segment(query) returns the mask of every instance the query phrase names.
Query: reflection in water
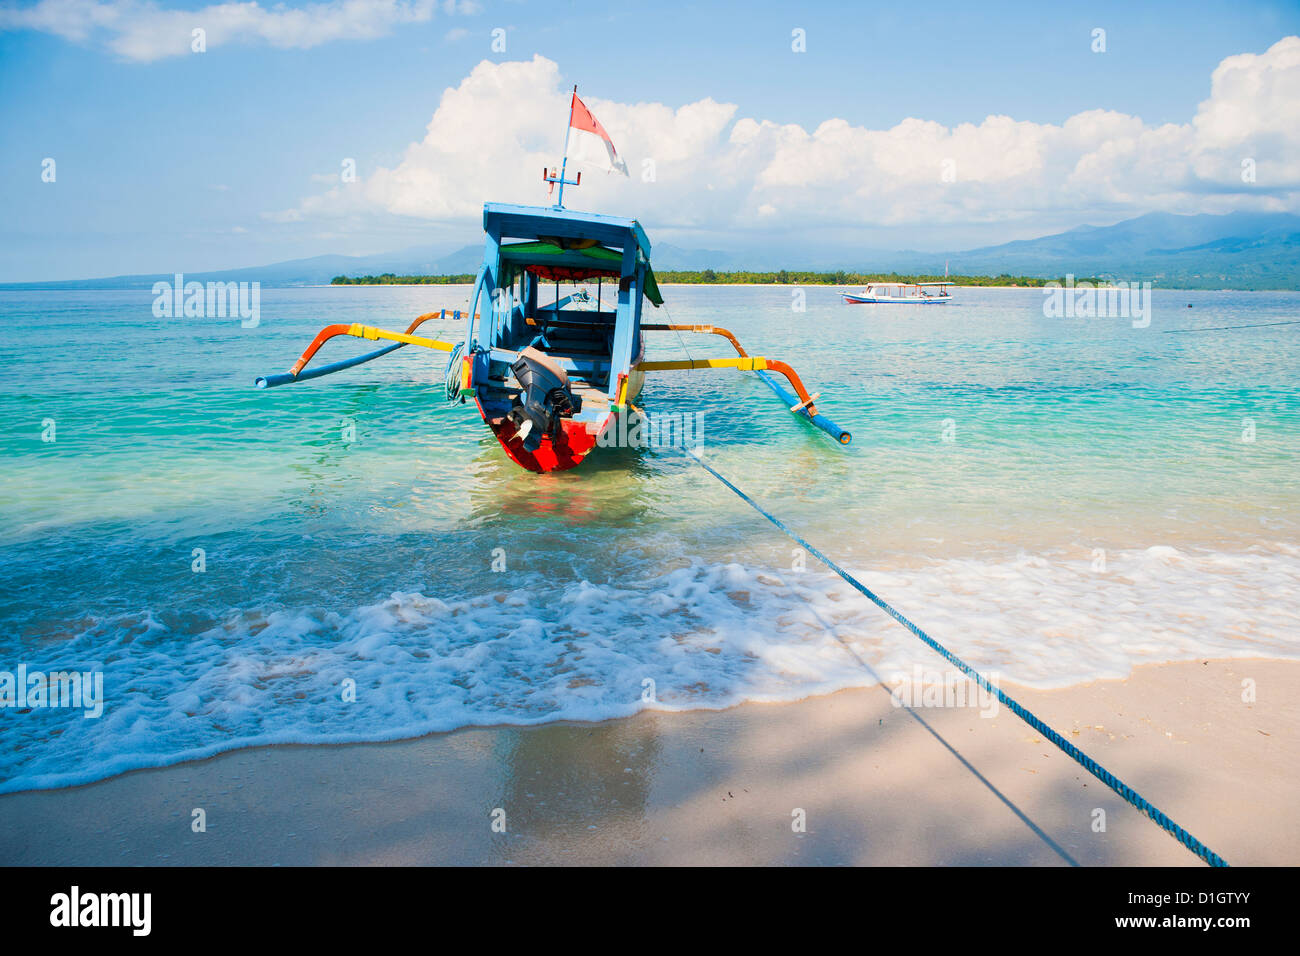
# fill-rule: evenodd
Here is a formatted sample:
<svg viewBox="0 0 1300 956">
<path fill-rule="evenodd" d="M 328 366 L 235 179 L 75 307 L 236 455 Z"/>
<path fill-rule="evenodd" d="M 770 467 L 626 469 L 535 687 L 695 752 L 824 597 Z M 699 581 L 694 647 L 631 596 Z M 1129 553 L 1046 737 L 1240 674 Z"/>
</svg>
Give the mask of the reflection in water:
<svg viewBox="0 0 1300 956">
<path fill-rule="evenodd" d="M 524 471 L 507 458 L 493 438 L 474 458 L 468 479 L 471 505 L 469 519 L 480 527 L 491 528 L 507 524 L 513 533 L 544 525 L 550 530 L 574 535 L 586 528 L 636 527 L 654 507 L 655 481 L 659 476 L 644 451 L 635 449 L 604 449 L 588 458 L 576 469 L 539 475 Z"/>
</svg>

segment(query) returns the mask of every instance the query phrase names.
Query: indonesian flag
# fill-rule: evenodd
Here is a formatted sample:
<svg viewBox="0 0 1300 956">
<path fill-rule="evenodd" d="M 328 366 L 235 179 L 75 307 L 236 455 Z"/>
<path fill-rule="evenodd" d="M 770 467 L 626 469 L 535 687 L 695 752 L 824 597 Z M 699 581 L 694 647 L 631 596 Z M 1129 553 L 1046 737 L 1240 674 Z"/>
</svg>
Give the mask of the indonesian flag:
<svg viewBox="0 0 1300 956">
<path fill-rule="evenodd" d="M 597 167 L 605 169 L 606 173 L 621 172 L 625 177 L 629 175 L 626 164 L 619 156 L 607 132 L 582 101 L 575 92 L 572 99 L 570 127 L 577 142 L 575 159 L 584 160 Z"/>
</svg>

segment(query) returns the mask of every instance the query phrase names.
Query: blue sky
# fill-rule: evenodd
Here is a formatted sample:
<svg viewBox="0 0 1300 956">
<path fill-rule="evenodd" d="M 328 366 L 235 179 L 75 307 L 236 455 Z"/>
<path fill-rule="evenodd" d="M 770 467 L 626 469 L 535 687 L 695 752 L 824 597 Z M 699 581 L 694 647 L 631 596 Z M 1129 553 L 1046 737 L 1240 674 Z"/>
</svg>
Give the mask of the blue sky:
<svg viewBox="0 0 1300 956">
<path fill-rule="evenodd" d="M 300 22 L 213 26 L 207 52 L 172 54 L 177 23 L 215 22 L 201 3 L 70 0 L 59 7 L 0 0 L 0 281 L 235 267 L 330 252 L 361 254 L 432 242 L 452 248 L 476 239 L 472 208 L 487 199 L 542 201 L 542 194 L 515 196 L 547 150 L 557 161 L 564 130 L 563 88 L 576 82 L 632 164 L 695 131 L 703 139 L 660 163 L 657 188 L 603 181 L 571 204 L 640 217 L 651 231 L 682 245 L 715 248 L 810 240 L 810 236 L 880 248 L 960 248 L 1119 219 L 1157 207 L 1180 212 L 1296 208 L 1286 135 L 1267 114 L 1242 131 L 1195 121 L 1217 66 L 1240 53 L 1261 56 L 1300 28 L 1299 3 L 939 3 L 890 5 L 505 3 L 399 5 L 373 0 L 373 22 L 344 22 L 336 36 Z M 1231 181 L 1240 153 L 1272 172 L 1253 190 L 1215 188 L 1215 176 Z M 1016 131 L 982 129 L 965 137 L 897 126 L 910 118 L 948 130 L 1009 116 Z M 749 118 L 763 126 L 760 156 L 737 157 L 734 124 Z M 703 101 L 735 108 L 703 123 L 659 116 Z M 426 180 L 463 195 L 459 204 L 426 205 L 410 193 Z M 1068 119 L 1098 109 L 1113 114 L 1074 137 L 1054 134 Z M 497 65 L 534 64 L 509 80 L 520 86 L 507 103 L 482 91 L 506 82 Z M 1219 117 L 1236 116 L 1250 77 L 1224 90 Z M 893 159 L 912 150 L 926 170 L 911 187 Z M 327 180 L 354 157 L 361 183 L 341 192 Z M 951 154 L 958 173 L 948 189 L 928 169 Z M 1025 151 L 1011 171 L 988 168 L 988 153 Z M 435 116 L 445 91 L 462 86 L 461 110 Z M 1123 139 L 1131 159 L 1112 169 L 1106 142 Z M 342 8 L 315 4 L 312 21 L 328 25 Z M 811 136 L 827 120 L 842 120 L 848 133 Z M 412 156 L 434 120 L 437 148 Z M 1273 78 L 1280 60 L 1243 66 Z M 56 182 L 41 182 L 44 158 L 56 160 Z M 794 28 L 806 31 L 806 53 L 791 50 Z M 490 49 L 496 28 L 505 29 L 506 51 Z M 1093 51 L 1095 28 L 1105 29 L 1106 52 Z M 117 28 L 79 28 L 93 18 Z M 309 45 L 281 48 L 264 38 Z M 540 84 L 549 99 L 529 99 Z"/>
</svg>

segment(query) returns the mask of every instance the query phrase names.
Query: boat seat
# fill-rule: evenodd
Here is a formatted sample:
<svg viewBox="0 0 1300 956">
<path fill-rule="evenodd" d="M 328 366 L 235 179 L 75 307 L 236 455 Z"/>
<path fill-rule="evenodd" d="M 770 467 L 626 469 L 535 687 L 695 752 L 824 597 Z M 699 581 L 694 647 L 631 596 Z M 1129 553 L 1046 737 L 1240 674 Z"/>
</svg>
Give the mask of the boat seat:
<svg viewBox="0 0 1300 956">
<path fill-rule="evenodd" d="M 609 355 L 609 350 L 603 349 L 590 349 L 574 347 L 570 347 L 566 345 L 560 345 L 553 348 L 548 354 L 565 358 L 580 357 L 595 358 L 603 358 L 607 359 Z"/>
</svg>

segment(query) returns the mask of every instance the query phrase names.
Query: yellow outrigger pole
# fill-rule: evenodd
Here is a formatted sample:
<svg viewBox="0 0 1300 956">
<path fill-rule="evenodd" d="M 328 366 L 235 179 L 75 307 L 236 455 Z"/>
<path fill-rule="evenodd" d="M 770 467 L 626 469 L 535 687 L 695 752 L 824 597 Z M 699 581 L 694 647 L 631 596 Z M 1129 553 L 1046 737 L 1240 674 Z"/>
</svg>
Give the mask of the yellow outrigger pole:
<svg viewBox="0 0 1300 956">
<path fill-rule="evenodd" d="M 792 413 L 803 415 L 813 424 L 833 437 L 841 444 L 848 445 L 851 441 L 851 433 L 817 411 L 815 402 L 821 393 L 809 394 L 796 372 L 785 362 L 760 356 L 748 356 L 732 332 L 724 328 L 708 325 L 642 325 L 643 329 L 685 331 L 720 335 L 728 339 L 740 356 L 732 359 L 673 360 L 641 363 L 637 368 L 647 371 L 707 368 L 734 368 L 744 371 L 752 371 L 786 403 Z M 781 373 L 794 389 L 794 395 L 784 389 L 768 370 Z"/>
<path fill-rule="evenodd" d="M 332 326 L 328 328 L 339 330 L 333 334 L 344 334 L 369 340 L 387 340 L 407 344 L 412 344 L 450 353 L 456 344 L 411 334 L 394 332 L 377 327 L 354 323 L 347 326 Z M 305 362 L 300 359 L 300 363 L 294 366 L 299 370 Z"/>
<path fill-rule="evenodd" d="M 760 356 L 749 356 L 732 332 L 722 327 L 710 325 L 666 324 L 641 324 L 641 329 L 647 331 L 684 331 L 722 336 L 730 342 L 738 354 L 736 359 L 713 359 L 645 361 L 635 366 L 638 371 L 662 371 L 716 368 L 733 368 L 743 371 L 753 371 L 787 404 L 791 413 L 800 414 L 845 446 L 851 442 L 852 434 L 818 412 L 814 403 L 821 393 L 809 394 L 797 373 L 785 362 Z M 795 394 L 788 392 L 769 374 L 769 370 L 781 373 L 789 382 Z M 552 327 L 587 328 L 586 323 L 555 321 L 546 323 Z M 528 318 L 528 325 L 538 325 L 536 320 Z"/>
<path fill-rule="evenodd" d="M 424 321 L 447 317 L 447 310 L 420 315 L 409 326 L 404 334 L 358 323 L 330 325 L 322 329 L 288 372 L 258 377 L 255 382 L 257 388 L 267 388 L 306 380 L 360 365 L 407 345 L 416 345 L 450 353 L 455 348 L 455 344 L 412 334 Z M 308 371 L 302 371 L 324 343 L 339 335 L 347 335 L 373 341 L 382 339 L 396 343 L 378 350 Z M 452 318 L 458 320 L 461 316 L 460 311 L 452 311 Z"/>
<path fill-rule="evenodd" d="M 288 372 L 260 377 L 255 381 L 258 388 L 267 388 L 310 379 L 359 365 L 407 345 L 414 345 L 448 353 L 454 352 L 458 344 L 413 334 L 428 319 L 446 318 L 446 310 L 419 316 L 401 333 L 359 323 L 330 325 L 322 329 Z M 760 356 L 749 356 L 731 331 L 721 327 L 708 325 L 643 324 L 641 328 L 648 331 L 684 331 L 722 336 L 728 340 L 738 353 L 738 358 L 647 361 L 635 366 L 640 372 L 726 368 L 755 372 L 788 406 L 791 412 L 802 416 L 843 444 L 850 444 L 852 434 L 818 412 L 815 403 L 820 393 L 809 394 L 797 373 L 785 362 Z M 378 350 L 308 371 L 303 370 L 324 343 L 341 334 L 373 341 L 383 340 L 395 343 Z M 778 372 L 789 381 L 793 394 L 781 386 L 769 372 Z M 461 392 L 469 389 L 469 370 L 467 362 L 462 372 Z M 549 326 L 585 328 L 587 323 L 549 322 Z M 528 325 L 539 325 L 535 319 L 527 318 Z M 453 311 L 453 317 L 459 319 L 461 314 Z"/>
</svg>

